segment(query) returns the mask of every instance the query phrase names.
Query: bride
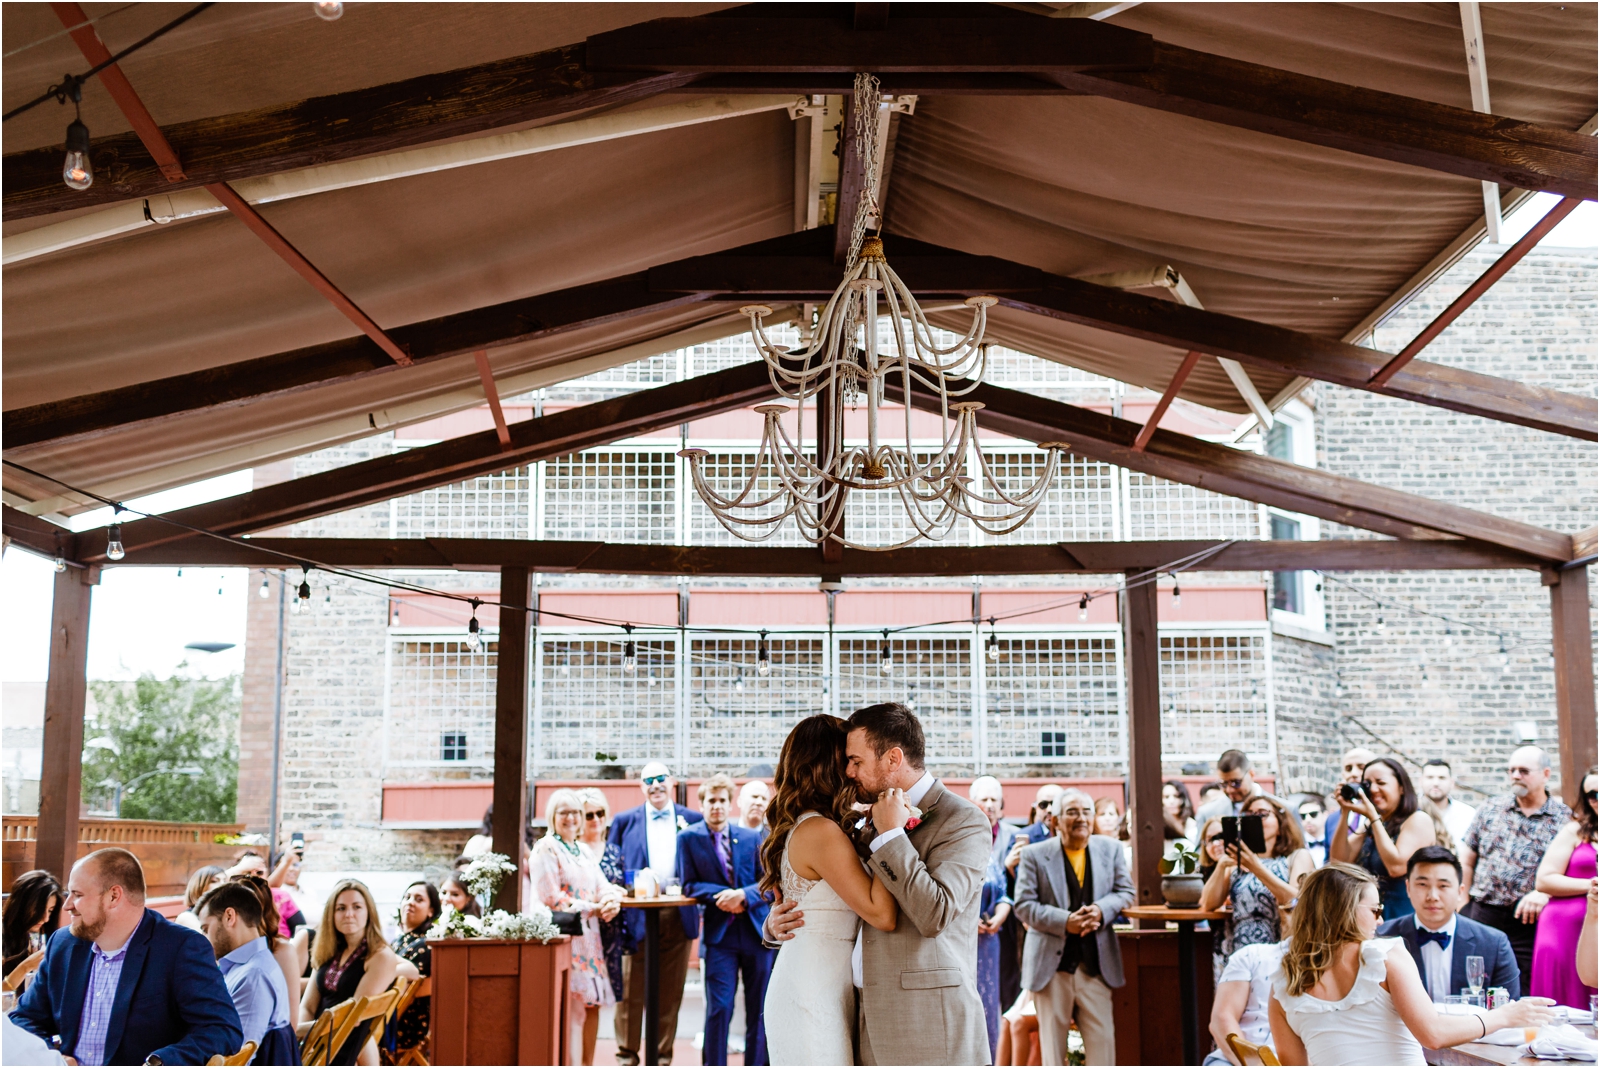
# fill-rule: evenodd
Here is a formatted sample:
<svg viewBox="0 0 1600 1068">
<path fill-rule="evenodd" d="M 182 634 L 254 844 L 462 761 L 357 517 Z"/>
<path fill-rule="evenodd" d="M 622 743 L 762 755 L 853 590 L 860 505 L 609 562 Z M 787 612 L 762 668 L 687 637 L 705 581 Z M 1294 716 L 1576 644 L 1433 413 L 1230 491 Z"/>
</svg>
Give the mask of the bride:
<svg viewBox="0 0 1600 1068">
<path fill-rule="evenodd" d="M 806 920 L 792 939 L 782 944 L 767 985 L 764 1015 L 770 1061 L 773 1065 L 852 1065 L 855 1005 L 851 958 L 861 920 L 885 932 L 895 929 L 897 914 L 896 902 L 879 879 L 869 876 L 841 824 L 854 818 L 855 787 L 845 774 L 846 721 L 820 713 L 800 721 L 784 742 L 775 774 L 775 789 L 766 815 L 771 831 L 762 847 L 763 891 L 781 891 L 784 900 L 796 901 Z"/>
</svg>

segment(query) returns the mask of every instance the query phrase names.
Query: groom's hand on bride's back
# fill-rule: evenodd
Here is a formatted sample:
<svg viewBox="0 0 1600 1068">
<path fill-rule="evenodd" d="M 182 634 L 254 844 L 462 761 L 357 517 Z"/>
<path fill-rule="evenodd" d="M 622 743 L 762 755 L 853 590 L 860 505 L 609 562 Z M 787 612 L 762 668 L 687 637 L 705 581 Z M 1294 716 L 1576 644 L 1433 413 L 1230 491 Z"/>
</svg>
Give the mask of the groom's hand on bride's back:
<svg viewBox="0 0 1600 1068">
<path fill-rule="evenodd" d="M 767 921 L 767 933 L 770 940 L 778 942 L 790 940 L 795 936 L 795 932 L 804 924 L 803 915 L 796 902 L 780 899 L 771 906 Z"/>
</svg>

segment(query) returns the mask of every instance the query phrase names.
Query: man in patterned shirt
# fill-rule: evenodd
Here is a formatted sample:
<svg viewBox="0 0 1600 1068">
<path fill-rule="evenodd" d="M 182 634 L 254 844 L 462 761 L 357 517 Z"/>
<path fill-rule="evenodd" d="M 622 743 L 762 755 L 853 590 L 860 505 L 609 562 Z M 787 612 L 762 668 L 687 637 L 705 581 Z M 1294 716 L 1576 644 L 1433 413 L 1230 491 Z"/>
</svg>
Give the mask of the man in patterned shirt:
<svg viewBox="0 0 1600 1068">
<path fill-rule="evenodd" d="M 1508 761 L 1509 794 L 1494 798 L 1480 807 L 1461 841 L 1459 853 L 1463 868 L 1463 887 L 1470 890 L 1470 901 L 1462 915 L 1501 931 L 1509 938 L 1520 970 L 1523 991 L 1528 989 L 1537 919 L 1549 896 L 1534 890 L 1537 869 L 1547 847 L 1571 815 L 1568 806 L 1545 789 L 1552 771 L 1549 755 L 1534 745 L 1517 749 Z"/>
</svg>

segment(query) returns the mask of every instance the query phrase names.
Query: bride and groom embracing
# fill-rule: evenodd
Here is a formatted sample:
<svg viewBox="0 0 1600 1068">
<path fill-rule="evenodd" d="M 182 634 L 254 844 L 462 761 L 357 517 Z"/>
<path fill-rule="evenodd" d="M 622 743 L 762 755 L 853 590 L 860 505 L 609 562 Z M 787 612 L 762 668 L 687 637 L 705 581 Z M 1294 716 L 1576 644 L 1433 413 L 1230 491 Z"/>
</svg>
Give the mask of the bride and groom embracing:
<svg viewBox="0 0 1600 1068">
<path fill-rule="evenodd" d="M 763 933 L 769 943 L 780 947 L 765 994 L 764 1019 L 772 1065 L 989 1064 L 990 1056 L 984 1012 L 976 987 L 977 942 L 982 880 L 992 844 L 989 821 L 978 807 L 948 791 L 924 769 L 924 735 L 917 717 L 902 704 L 880 704 L 858 710 L 847 720 L 817 714 L 798 723 L 783 744 L 767 818 L 771 832 L 762 847 L 763 889 L 778 893 Z"/>
</svg>

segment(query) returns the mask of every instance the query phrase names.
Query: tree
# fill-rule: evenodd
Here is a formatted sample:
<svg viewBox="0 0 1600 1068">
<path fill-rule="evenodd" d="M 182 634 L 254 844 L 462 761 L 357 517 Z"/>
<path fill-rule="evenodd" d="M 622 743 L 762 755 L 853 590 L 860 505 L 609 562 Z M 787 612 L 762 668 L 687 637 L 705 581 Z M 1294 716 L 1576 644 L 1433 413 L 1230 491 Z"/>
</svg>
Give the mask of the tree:
<svg viewBox="0 0 1600 1068">
<path fill-rule="evenodd" d="M 125 784 L 120 806 L 122 818 L 196 822 L 234 822 L 236 812 L 241 681 L 237 674 L 213 681 L 186 675 L 187 664 L 179 664 L 179 673 L 163 681 L 147 673 L 134 682 L 92 682 L 97 708 L 86 730 L 82 783 L 83 800 L 110 809 L 117 783 Z M 170 768 L 201 768 L 199 777 L 167 773 Z M 153 771 L 130 789 L 125 787 Z"/>
</svg>

